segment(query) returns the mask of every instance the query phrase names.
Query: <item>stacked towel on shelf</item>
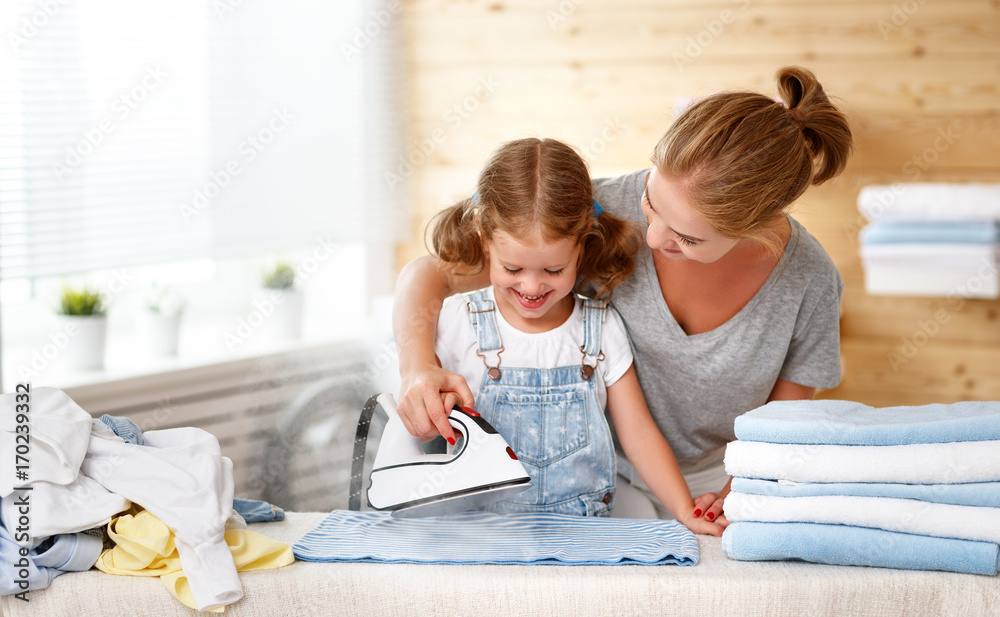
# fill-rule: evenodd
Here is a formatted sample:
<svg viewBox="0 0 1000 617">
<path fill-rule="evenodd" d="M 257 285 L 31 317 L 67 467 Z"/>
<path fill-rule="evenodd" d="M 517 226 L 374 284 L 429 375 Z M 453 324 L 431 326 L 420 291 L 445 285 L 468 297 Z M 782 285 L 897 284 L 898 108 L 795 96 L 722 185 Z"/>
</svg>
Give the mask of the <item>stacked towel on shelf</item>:
<svg viewBox="0 0 1000 617">
<path fill-rule="evenodd" d="M 940 219 L 967 221 L 979 221 L 1000 219 L 1000 184 L 984 183 L 901 183 L 890 185 L 870 185 L 862 188 L 858 200 L 859 211 L 870 221 L 883 220 L 911 220 Z"/>
<path fill-rule="evenodd" d="M 874 294 L 988 298 L 1000 298 L 1000 278 L 997 271 L 1000 263 L 1000 184 L 913 183 L 915 184 L 875 185 L 864 187 L 858 196 L 858 209 L 870 222 L 860 233 L 862 263 L 865 271 L 866 292 Z"/>
<path fill-rule="evenodd" d="M 725 500 L 725 514 L 731 522 L 723 534 L 723 552 L 735 560 L 799 559 L 821 563 L 935 570 L 996 575 L 1000 562 L 1000 402 L 967 402 L 909 407 L 874 408 L 850 401 L 819 400 L 815 401 L 774 401 L 735 419 L 736 440 L 726 447 L 726 472 L 733 476 L 732 490 Z"/>
</svg>

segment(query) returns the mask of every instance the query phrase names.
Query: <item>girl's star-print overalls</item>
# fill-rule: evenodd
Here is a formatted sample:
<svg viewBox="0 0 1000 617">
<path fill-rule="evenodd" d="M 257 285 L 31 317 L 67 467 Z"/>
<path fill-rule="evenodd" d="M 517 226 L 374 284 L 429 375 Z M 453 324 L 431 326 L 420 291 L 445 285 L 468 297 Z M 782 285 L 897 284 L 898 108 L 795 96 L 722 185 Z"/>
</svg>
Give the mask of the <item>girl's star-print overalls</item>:
<svg viewBox="0 0 1000 617">
<path fill-rule="evenodd" d="M 517 454 L 531 478 L 533 486 L 528 490 L 493 504 L 486 509 L 501 513 L 526 512 L 549 512 L 593 516 L 608 515 L 613 504 L 615 481 L 615 455 L 610 430 L 598 397 L 596 380 L 592 378 L 596 364 L 601 359 L 600 342 L 606 302 L 583 299 L 583 332 L 581 364 L 548 369 L 500 366 L 503 347 L 497 326 L 495 306 L 484 289 L 469 295 L 468 313 L 477 337 L 478 354 L 482 356 L 486 365 L 476 402 L 476 409 L 507 441 Z"/>
</svg>

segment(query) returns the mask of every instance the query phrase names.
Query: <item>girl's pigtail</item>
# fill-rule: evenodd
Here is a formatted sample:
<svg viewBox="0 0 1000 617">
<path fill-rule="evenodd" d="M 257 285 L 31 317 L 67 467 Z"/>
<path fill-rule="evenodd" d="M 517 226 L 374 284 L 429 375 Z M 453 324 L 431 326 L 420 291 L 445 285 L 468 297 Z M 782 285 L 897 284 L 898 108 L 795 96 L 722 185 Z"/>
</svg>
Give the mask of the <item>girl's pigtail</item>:
<svg viewBox="0 0 1000 617">
<path fill-rule="evenodd" d="M 590 291 L 595 298 L 610 298 L 613 288 L 623 282 L 632 274 L 634 267 L 634 256 L 645 245 L 638 227 L 611 214 L 604 212 L 594 218 L 592 227 L 584 234 L 582 256 L 578 276 L 581 288 Z"/>
<path fill-rule="evenodd" d="M 431 245 L 428 251 L 448 264 L 455 266 L 463 265 L 471 267 L 474 273 L 480 272 L 485 264 L 485 256 L 479 236 L 474 202 L 468 198 L 438 212 L 429 222 L 428 227 L 431 233 Z"/>
</svg>

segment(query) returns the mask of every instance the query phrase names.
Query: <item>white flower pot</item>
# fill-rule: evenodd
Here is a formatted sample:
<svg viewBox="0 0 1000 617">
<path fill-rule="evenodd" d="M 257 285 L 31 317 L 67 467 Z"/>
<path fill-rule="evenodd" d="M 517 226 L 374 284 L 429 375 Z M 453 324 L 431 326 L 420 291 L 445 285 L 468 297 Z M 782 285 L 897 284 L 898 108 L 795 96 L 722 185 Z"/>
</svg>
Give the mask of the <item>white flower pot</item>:
<svg viewBox="0 0 1000 617">
<path fill-rule="evenodd" d="M 181 319 L 181 313 L 161 313 L 145 310 L 138 315 L 138 324 L 144 350 L 151 356 L 161 357 L 166 356 L 173 356 L 177 354 Z"/>
<path fill-rule="evenodd" d="M 255 291 L 252 310 L 247 319 L 249 327 L 259 329 L 265 340 L 296 340 L 301 337 L 304 308 L 304 293 L 300 290 L 285 290 L 265 289 L 261 288 Z"/>
<path fill-rule="evenodd" d="M 107 333 L 107 316 L 101 316 L 59 315 L 59 319 L 65 332 L 69 337 L 69 341 L 61 353 L 64 367 L 75 370 L 103 370 Z"/>
</svg>

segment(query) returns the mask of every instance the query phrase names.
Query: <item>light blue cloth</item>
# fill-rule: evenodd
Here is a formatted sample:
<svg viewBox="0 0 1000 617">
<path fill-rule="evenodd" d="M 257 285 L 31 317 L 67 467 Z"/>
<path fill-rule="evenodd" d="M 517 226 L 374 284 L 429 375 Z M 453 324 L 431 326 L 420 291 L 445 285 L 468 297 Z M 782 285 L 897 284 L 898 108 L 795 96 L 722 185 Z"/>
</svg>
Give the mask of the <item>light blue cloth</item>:
<svg viewBox="0 0 1000 617">
<path fill-rule="evenodd" d="M 797 401 L 774 401 L 738 416 L 733 426 L 738 440 L 791 444 L 862 445 L 898 445 L 1000 440 L 1000 401 L 966 401 L 954 403 L 874 408 L 857 402 L 833 400 L 801 400 Z"/>
<path fill-rule="evenodd" d="M 103 549 L 103 542 L 102 538 L 84 533 L 60 534 L 43 539 L 29 550 L 29 555 L 25 558 L 20 553 L 21 547 L 15 541 L 14 535 L 0 522 L 0 595 L 18 594 L 25 591 L 33 591 L 47 587 L 54 578 L 68 571 L 84 571 L 90 569 L 100 556 Z M 22 588 L 21 584 L 27 584 L 27 589 Z"/>
<path fill-rule="evenodd" d="M 860 241 L 864 244 L 922 243 L 929 244 L 952 243 L 987 244 L 1000 242 L 1000 221 L 925 220 L 927 221 L 879 221 L 868 225 L 860 231 Z M 931 251 L 934 247 L 928 247 Z"/>
<path fill-rule="evenodd" d="M 247 523 L 264 522 L 272 522 L 284 520 L 285 516 L 284 510 L 265 501 L 236 498 L 233 499 L 233 507 L 236 512 L 242 516 Z"/>
<path fill-rule="evenodd" d="M 127 443 L 135 445 L 147 446 L 141 430 L 135 422 L 127 418 L 112 416 L 108 414 L 104 414 L 98 419 L 103 423 L 112 429 L 117 436 L 121 438 Z"/>
<path fill-rule="evenodd" d="M 796 497 L 830 495 L 883 497 L 913 499 L 944 504 L 989 507 L 1000 507 L 1000 482 L 988 482 L 945 484 L 857 483 L 789 483 L 772 480 L 733 477 L 731 490 L 740 493 L 786 497 Z"/>
<path fill-rule="evenodd" d="M 908 534 L 854 526 L 800 523 L 733 522 L 723 531 L 722 550 L 728 558 L 746 561 L 779 560 L 802 560 L 815 563 L 863 566 L 918 570 L 932 570 L 987 575 L 997 575 L 1000 549 L 996 543 Z"/>
<path fill-rule="evenodd" d="M 696 565 L 700 556 L 695 535 L 677 521 L 583 517 L 552 513 L 498 515 L 486 512 L 463 513 L 446 517 L 395 519 L 382 512 L 335 510 L 292 547 L 297 559 L 312 561 L 349 561 L 472 564 L 635 565 Z"/>
</svg>

